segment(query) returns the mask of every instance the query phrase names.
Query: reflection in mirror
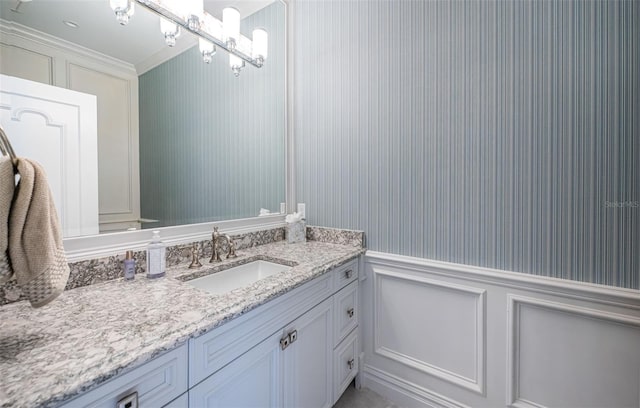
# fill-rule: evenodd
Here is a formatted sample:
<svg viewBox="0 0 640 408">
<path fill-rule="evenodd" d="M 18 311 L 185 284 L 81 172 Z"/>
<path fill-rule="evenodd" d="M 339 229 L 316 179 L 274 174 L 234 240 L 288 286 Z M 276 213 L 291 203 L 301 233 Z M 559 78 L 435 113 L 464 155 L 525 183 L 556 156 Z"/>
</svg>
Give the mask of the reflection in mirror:
<svg viewBox="0 0 640 408">
<path fill-rule="evenodd" d="M 242 17 L 241 33 L 250 38 L 253 28 L 265 28 L 269 36 L 268 58 L 262 69 L 247 65 L 237 79 L 231 72 L 228 53 L 219 50 L 209 64 L 204 63 L 195 37 L 183 31 L 172 48 L 165 46 L 158 16 L 140 6 L 126 27 L 119 25 L 107 1 L 54 1 L 24 2 L 0 0 L 0 73 L 19 78 L 95 96 L 97 113 L 94 125 L 98 159 L 87 159 L 91 155 L 78 152 L 92 144 L 86 139 L 92 132 L 80 131 L 75 138 L 79 140 L 77 149 L 70 149 L 70 126 L 51 127 L 51 123 L 63 123 L 49 110 L 50 122 L 23 109 L 20 118 L 8 106 L 16 102 L 8 99 L 3 76 L 1 120 L 18 154 L 44 161 L 58 160 L 49 167 L 62 169 L 65 163 L 76 163 L 76 167 L 59 171 L 57 184 L 76 186 L 75 191 L 60 194 L 56 201 L 63 223 L 67 217 L 66 237 L 102 232 L 196 223 L 258 216 L 261 207 L 277 212 L 285 198 L 285 8 L 282 2 L 247 1 L 225 2 L 205 1 L 205 9 L 218 18 L 222 18 L 222 8 L 231 5 L 239 9 Z M 80 215 L 87 214 L 78 205 L 84 201 L 91 202 L 89 190 L 64 178 L 73 173 L 79 179 L 91 175 L 93 167 L 99 181 L 96 201 L 100 217 L 84 217 L 96 225 L 81 225 Z M 35 133 L 19 127 L 27 126 L 41 126 Z M 40 135 L 45 144 L 26 135 Z M 74 29 L 62 21 L 78 25 Z M 30 150 L 36 148 L 41 151 L 33 155 Z"/>
<path fill-rule="evenodd" d="M 203 63 L 197 46 L 139 77 L 141 126 L 140 135 L 141 196 L 141 212 L 145 218 L 158 219 L 161 226 L 256 216 L 261 206 L 276 212 L 284 198 L 284 152 L 283 143 L 285 119 L 284 114 L 284 60 L 283 47 L 273 47 L 264 66 L 258 70 L 248 65 L 237 79 L 230 73 L 227 53 L 220 52 L 210 64 Z M 250 33 L 254 27 L 264 27 L 269 32 L 270 42 L 284 43 L 284 15 L 281 3 L 274 3 L 243 19 L 241 23 L 241 31 Z"/>
</svg>

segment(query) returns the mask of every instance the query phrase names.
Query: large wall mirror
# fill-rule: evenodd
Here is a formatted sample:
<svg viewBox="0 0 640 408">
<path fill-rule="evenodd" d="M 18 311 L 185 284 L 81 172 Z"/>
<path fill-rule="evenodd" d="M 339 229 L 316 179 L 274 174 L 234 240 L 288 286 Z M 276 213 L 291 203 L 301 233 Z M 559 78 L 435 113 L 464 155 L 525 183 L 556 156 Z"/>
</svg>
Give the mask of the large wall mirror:
<svg viewBox="0 0 640 408">
<path fill-rule="evenodd" d="M 224 7 L 235 6 L 241 13 L 241 33 L 250 38 L 253 28 L 265 28 L 269 34 L 268 57 L 262 69 L 247 65 L 237 78 L 230 70 L 228 53 L 220 49 L 208 64 L 203 61 L 196 36 L 183 31 L 172 48 L 166 45 L 157 15 L 138 4 L 127 26 L 119 24 L 107 0 L 71 1 L 45 0 L 26 1 L 0 0 L 2 25 L 0 71 L 3 75 L 2 123 L 17 152 L 37 146 L 41 148 L 34 158 L 45 162 L 60 152 L 62 163 L 74 163 L 71 170 L 52 170 L 52 178 L 61 177 L 53 184 L 73 184 L 64 177 L 80 180 L 94 173 L 97 181 L 96 215 L 91 211 L 95 225 L 88 227 L 78 220 L 78 200 L 90 202 L 91 187 L 82 187 L 57 199 L 61 215 L 70 227 L 65 232 L 65 238 L 115 232 L 256 217 L 262 207 L 276 214 L 285 200 L 286 80 L 286 4 L 281 1 L 205 0 L 205 10 L 220 19 Z M 53 126 L 57 119 L 45 113 L 37 115 L 37 109 L 12 110 L 4 91 L 14 86 L 9 77 L 96 96 L 96 154 L 91 156 L 91 143 L 84 143 L 81 135 L 78 150 L 69 149 L 63 135 L 71 126 Z M 19 127 L 30 121 L 47 129 L 36 132 L 25 132 Z"/>
</svg>

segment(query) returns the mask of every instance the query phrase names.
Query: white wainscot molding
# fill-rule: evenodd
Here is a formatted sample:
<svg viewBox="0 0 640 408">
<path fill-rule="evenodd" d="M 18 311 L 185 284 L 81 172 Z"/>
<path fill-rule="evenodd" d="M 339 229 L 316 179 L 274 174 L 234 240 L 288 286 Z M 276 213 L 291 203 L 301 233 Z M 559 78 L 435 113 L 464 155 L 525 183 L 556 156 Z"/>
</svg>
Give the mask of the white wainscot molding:
<svg viewBox="0 0 640 408">
<path fill-rule="evenodd" d="M 498 407 L 640 407 L 640 291 L 529 275 L 525 274 L 369 251 L 364 261 L 361 296 L 362 308 L 371 312 L 362 314 L 363 369 L 359 382 L 402 406 L 411 407 Z"/>
<path fill-rule="evenodd" d="M 511 406 L 520 408 L 564 406 L 583 407 L 640 407 L 640 318 L 571 305 L 526 297 L 509 295 L 509 351 L 508 400 Z"/>
<path fill-rule="evenodd" d="M 415 369 L 484 395 L 484 368 L 485 354 L 484 350 L 485 290 L 416 276 L 401 272 L 396 272 L 377 266 L 372 266 L 375 290 L 374 305 L 374 348 L 376 353 Z"/>
</svg>

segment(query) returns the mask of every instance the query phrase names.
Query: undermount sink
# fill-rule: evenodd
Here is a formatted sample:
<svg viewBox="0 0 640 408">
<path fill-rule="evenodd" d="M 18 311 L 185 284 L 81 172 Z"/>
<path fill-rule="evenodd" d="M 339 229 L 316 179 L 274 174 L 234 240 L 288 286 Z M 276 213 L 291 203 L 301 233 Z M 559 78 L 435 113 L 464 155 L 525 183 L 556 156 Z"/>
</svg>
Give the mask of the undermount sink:
<svg viewBox="0 0 640 408">
<path fill-rule="evenodd" d="M 197 288 L 213 294 L 222 294 L 238 288 L 250 285 L 260 280 L 281 272 L 290 268 L 290 266 L 275 263 L 262 260 L 258 260 L 231 268 L 199 278 L 188 281 L 186 283 Z"/>
</svg>

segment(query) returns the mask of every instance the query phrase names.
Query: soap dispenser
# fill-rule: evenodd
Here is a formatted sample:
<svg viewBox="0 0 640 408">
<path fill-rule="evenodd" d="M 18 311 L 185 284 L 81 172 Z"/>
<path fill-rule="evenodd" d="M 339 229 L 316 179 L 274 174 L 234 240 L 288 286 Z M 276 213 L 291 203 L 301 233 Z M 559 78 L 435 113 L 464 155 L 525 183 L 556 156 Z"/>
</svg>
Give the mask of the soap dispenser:
<svg viewBox="0 0 640 408">
<path fill-rule="evenodd" d="M 147 247 L 146 261 L 147 271 L 147 278 L 153 279 L 163 277 L 165 274 L 165 247 L 160 238 L 160 231 L 156 229 L 153 233 L 151 242 Z"/>
</svg>

